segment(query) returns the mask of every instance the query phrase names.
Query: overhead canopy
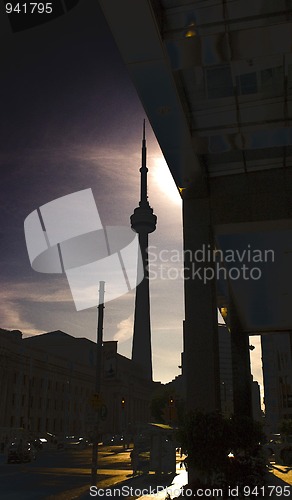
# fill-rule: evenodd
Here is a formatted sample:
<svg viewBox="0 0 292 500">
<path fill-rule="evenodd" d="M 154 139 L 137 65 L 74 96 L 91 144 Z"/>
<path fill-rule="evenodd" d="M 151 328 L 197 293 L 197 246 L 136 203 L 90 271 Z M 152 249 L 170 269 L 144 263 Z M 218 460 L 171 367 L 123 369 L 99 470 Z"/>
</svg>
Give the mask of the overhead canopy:
<svg viewBox="0 0 292 500">
<path fill-rule="evenodd" d="M 228 280 L 244 330 L 255 333 L 292 330 L 291 304 L 292 250 L 292 127 L 290 121 L 292 113 L 292 26 L 290 18 L 291 1 L 231 0 L 225 2 L 214 0 L 138 0 L 99 0 L 101 6 L 155 133 L 176 184 L 185 198 L 209 196 L 217 245 L 221 250 L 250 248 L 263 253 L 267 250 L 274 250 L 274 260 L 260 263 L 248 262 L 251 266 L 261 267 L 261 279 Z M 227 297 L 227 283 L 223 280 L 219 286 L 221 305 Z"/>
</svg>

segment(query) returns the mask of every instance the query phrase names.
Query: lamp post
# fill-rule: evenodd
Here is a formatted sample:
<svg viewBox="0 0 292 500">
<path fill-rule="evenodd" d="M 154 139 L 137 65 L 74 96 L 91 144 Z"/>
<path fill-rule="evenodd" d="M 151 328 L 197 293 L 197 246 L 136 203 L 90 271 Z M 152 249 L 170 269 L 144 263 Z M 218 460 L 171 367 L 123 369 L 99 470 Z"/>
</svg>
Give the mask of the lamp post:
<svg viewBox="0 0 292 500">
<path fill-rule="evenodd" d="M 174 401 L 173 397 L 170 397 L 169 402 L 169 423 L 170 427 L 172 425 L 173 409 L 174 405 Z"/>
<path fill-rule="evenodd" d="M 100 397 L 101 379 L 101 367 L 102 353 L 103 331 L 104 304 L 104 290 L 105 282 L 100 280 L 99 285 L 99 294 L 98 317 L 97 333 L 96 354 L 96 365 L 95 388 L 95 394 L 97 399 L 101 398 Z M 92 468 L 91 475 L 92 485 L 96 485 L 97 475 L 98 453 L 99 421 L 99 412 L 97 407 L 95 427 L 93 435 L 92 458 Z"/>
<path fill-rule="evenodd" d="M 122 397 L 121 402 L 121 411 L 122 409 L 121 416 L 121 423 L 123 442 L 123 449 L 125 449 L 125 399 L 126 398 Z"/>
</svg>

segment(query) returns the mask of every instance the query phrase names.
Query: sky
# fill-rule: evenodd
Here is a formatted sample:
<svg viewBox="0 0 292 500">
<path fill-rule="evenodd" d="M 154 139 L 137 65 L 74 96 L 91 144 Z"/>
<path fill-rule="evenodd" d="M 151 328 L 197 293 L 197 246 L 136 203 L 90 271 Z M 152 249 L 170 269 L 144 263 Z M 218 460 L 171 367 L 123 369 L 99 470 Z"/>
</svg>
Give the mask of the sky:
<svg viewBox="0 0 292 500">
<path fill-rule="evenodd" d="M 23 225 L 26 217 L 37 208 L 55 199 L 91 187 L 103 225 L 129 225 L 129 218 L 139 201 L 142 125 L 145 114 L 97 3 L 81 1 L 73 10 L 55 20 L 26 31 L 2 34 L 1 68 L 2 72 L 1 137 L 0 166 L 1 170 L 0 261 L 2 287 L 0 293 L 0 328 L 20 329 L 24 335 L 33 335 L 58 329 L 77 337 L 96 339 L 97 313 L 95 307 L 77 313 L 65 275 L 58 275 L 37 273 L 31 268 L 26 248 Z M 150 281 L 151 301 L 152 343 L 154 378 L 166 383 L 180 373 L 182 345 L 182 323 L 184 319 L 182 261 L 176 258 L 165 262 L 152 256 L 152 271 L 155 278 Z M 181 200 L 150 126 L 146 121 L 148 164 L 148 189 L 149 201 L 157 217 L 157 229 L 149 238 L 152 255 L 182 255 L 182 231 Z M 104 322 L 104 340 L 118 340 L 118 352 L 130 358 L 131 352 L 135 290 L 106 304 Z M 260 364 L 256 361 L 254 370 L 257 381 L 261 376 Z M 258 339 L 252 343 L 258 346 Z"/>
</svg>

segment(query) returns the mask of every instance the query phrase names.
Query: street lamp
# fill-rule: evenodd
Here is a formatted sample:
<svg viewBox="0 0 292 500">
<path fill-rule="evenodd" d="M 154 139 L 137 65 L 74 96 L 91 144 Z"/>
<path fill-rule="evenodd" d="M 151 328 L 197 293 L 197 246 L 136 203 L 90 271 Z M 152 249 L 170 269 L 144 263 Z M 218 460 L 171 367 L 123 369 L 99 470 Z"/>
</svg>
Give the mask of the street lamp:
<svg viewBox="0 0 292 500">
<path fill-rule="evenodd" d="M 172 410 L 174 406 L 174 401 L 173 397 L 170 397 L 169 402 L 169 421 L 171 426 L 172 422 L 173 411 Z"/>
<path fill-rule="evenodd" d="M 125 415 L 125 399 L 123 396 L 121 400 L 122 416 L 122 429 L 123 445 L 124 450 L 125 448 Z"/>
</svg>

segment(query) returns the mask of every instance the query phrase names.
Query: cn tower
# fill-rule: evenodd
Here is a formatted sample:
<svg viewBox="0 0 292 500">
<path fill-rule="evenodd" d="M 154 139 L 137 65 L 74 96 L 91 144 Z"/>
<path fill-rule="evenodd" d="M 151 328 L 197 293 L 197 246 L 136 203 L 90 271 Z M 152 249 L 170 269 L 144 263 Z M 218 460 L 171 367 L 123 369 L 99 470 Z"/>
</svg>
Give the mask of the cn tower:
<svg viewBox="0 0 292 500">
<path fill-rule="evenodd" d="M 147 193 L 147 177 L 148 169 L 146 166 L 146 149 L 145 126 L 145 119 L 143 125 L 142 154 L 142 165 L 140 169 L 141 176 L 140 197 L 139 207 L 135 208 L 134 212 L 130 219 L 132 229 L 138 233 L 140 247 L 144 269 L 144 277 L 136 289 L 134 324 L 132 352 L 132 360 L 138 364 L 143 370 L 143 374 L 145 378 L 152 380 L 152 361 L 151 338 L 150 307 L 149 284 L 148 261 L 148 234 L 155 231 L 157 218 L 149 204 Z"/>
</svg>

